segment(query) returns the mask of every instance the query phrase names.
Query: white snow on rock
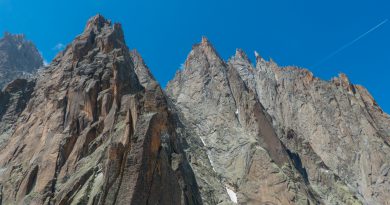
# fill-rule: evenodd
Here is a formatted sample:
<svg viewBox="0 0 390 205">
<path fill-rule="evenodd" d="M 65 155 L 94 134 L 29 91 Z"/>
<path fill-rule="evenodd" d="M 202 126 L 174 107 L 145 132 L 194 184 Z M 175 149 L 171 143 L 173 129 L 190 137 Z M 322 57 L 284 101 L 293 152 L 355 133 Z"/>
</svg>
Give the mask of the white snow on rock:
<svg viewBox="0 0 390 205">
<path fill-rule="evenodd" d="M 210 163 L 214 172 L 216 172 L 215 167 L 214 169 L 214 164 L 210 156 L 211 154 L 211 152 L 209 151 L 207 151 L 207 155 Z"/>
<path fill-rule="evenodd" d="M 206 146 L 205 142 L 201 136 L 200 138 L 204 146 Z"/>
<path fill-rule="evenodd" d="M 228 194 L 232 202 L 236 203 L 237 204 L 238 203 L 237 199 L 237 195 L 236 194 L 233 190 L 229 189 L 227 186 L 225 187 Z"/>
</svg>

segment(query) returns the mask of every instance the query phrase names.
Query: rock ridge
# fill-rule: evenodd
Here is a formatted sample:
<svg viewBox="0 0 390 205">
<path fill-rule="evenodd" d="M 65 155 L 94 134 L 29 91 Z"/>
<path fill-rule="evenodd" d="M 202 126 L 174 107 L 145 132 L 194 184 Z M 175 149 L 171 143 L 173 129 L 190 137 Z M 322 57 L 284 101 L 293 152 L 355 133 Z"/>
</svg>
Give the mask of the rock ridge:
<svg viewBox="0 0 390 205">
<path fill-rule="evenodd" d="M 205 36 L 193 46 L 185 61 L 184 66 L 163 90 L 138 51 L 127 47 L 121 25 L 110 21 L 99 14 L 88 20 L 84 29 L 51 63 L 29 78 L 15 79 L 7 77 L 4 89 L 0 91 L 0 204 L 97 204 L 163 204 L 204 205 L 255 204 L 307 205 L 311 204 L 390 205 L 390 116 L 383 111 L 364 87 L 353 84 L 344 73 L 326 82 L 316 77 L 308 70 L 292 66 L 281 67 L 271 59 L 267 61 L 256 52 L 254 64 L 241 48 L 227 61 L 222 59 L 213 45 Z M 0 74 L 20 64 L 21 71 L 34 72 L 41 64 L 34 46 L 21 35 L 6 34 L 0 42 L 0 56 L 8 57 L 0 60 Z M 16 62 L 19 54 L 18 45 L 26 46 L 31 58 Z M 0 84 L 5 77 L 0 75 Z M 17 52 L 8 51 L 16 48 Z"/>
</svg>

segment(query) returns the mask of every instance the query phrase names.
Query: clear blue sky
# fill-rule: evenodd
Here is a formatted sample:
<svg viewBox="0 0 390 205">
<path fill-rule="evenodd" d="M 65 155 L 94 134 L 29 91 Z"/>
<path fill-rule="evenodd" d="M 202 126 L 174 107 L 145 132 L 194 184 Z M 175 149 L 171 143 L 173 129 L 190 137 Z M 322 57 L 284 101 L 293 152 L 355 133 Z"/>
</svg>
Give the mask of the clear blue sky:
<svg viewBox="0 0 390 205">
<path fill-rule="evenodd" d="M 223 58 L 227 59 L 234 54 L 236 48 L 243 48 L 250 56 L 256 49 L 264 58 L 272 57 L 279 65 L 295 65 L 308 68 L 317 76 L 327 80 L 341 72 L 346 73 L 354 84 L 361 84 L 367 87 L 385 111 L 390 112 L 390 21 L 384 24 L 322 64 L 314 66 L 328 55 L 390 17 L 390 2 L 386 0 L 332 0 L 324 1 L 302 0 L 239 0 L 163 0 L 140 0 L 136 1 L 104 0 L 0 0 L 0 32 L 25 33 L 29 39 L 33 40 L 49 62 L 58 51 L 59 45 L 68 43 L 83 30 L 85 23 L 89 17 L 99 13 L 112 20 L 123 24 L 128 46 L 139 50 L 154 74 L 163 86 L 173 77 L 175 72 L 184 61 L 193 44 L 200 41 L 201 35 L 206 35 L 213 43 Z"/>
</svg>

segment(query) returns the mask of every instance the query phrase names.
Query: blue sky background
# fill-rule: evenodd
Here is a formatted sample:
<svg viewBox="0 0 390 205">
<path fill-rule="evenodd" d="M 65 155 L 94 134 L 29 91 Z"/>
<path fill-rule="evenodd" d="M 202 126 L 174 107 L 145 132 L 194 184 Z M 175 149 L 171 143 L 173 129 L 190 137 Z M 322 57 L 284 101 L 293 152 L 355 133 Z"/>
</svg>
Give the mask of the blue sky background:
<svg viewBox="0 0 390 205">
<path fill-rule="evenodd" d="M 0 0 L 0 32 L 23 33 L 35 43 L 49 62 L 61 48 L 61 44 L 66 45 L 82 31 L 88 18 L 98 13 L 123 25 L 128 46 L 139 50 L 155 76 L 163 86 L 173 77 L 176 71 L 184 61 L 193 44 L 199 42 L 202 35 L 206 35 L 212 42 L 223 58 L 227 59 L 234 54 L 236 48 L 243 48 L 253 60 L 254 49 L 266 58 L 272 57 L 279 65 L 296 65 L 310 69 L 315 75 L 327 80 L 341 72 L 346 73 L 354 84 L 361 84 L 367 87 L 385 111 L 390 112 L 390 22 L 388 22 L 325 62 L 316 66 L 322 59 L 383 21 L 390 18 L 390 0 L 332 0 L 324 1 L 302 0 L 239 0 L 163 0 L 130 0 L 126 1 L 116 0 L 34 0 Z"/>
</svg>

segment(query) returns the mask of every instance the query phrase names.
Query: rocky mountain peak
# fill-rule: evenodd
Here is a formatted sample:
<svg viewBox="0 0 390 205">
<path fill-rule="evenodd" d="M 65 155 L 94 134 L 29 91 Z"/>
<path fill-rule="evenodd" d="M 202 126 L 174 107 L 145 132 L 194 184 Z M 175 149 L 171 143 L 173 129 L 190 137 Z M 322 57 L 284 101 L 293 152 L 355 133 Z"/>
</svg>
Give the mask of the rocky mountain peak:
<svg viewBox="0 0 390 205">
<path fill-rule="evenodd" d="M 8 32 L 4 32 L 4 37 L 2 38 L 6 41 L 15 43 L 20 44 L 26 43 L 30 43 L 32 42 L 26 41 L 25 36 L 24 34 L 12 34 Z"/>
<path fill-rule="evenodd" d="M 128 49 L 125 43 L 124 36 L 121 24 L 116 23 L 112 26 L 111 21 L 107 20 L 101 15 L 96 15 L 88 20 L 84 32 L 75 39 L 72 43 L 71 47 L 74 61 L 79 61 L 91 51 L 95 49 L 107 53 L 115 49 L 121 49 L 125 51 Z"/>
<path fill-rule="evenodd" d="M 236 53 L 235 54 L 228 62 L 231 66 L 236 68 L 236 69 L 239 73 L 241 77 L 245 82 L 247 86 L 251 86 L 255 84 L 253 76 L 253 74 L 255 71 L 255 69 L 253 65 L 245 52 L 241 49 L 236 49 Z M 254 89 L 253 86 L 252 89 Z"/>
<path fill-rule="evenodd" d="M 99 30 L 106 26 L 111 26 L 111 21 L 104 18 L 102 15 L 98 14 L 90 18 L 87 22 L 85 30 L 93 29 L 97 29 Z"/>
<path fill-rule="evenodd" d="M 33 73 L 39 68 L 43 65 L 43 60 L 38 50 L 35 46 L 31 41 L 27 40 L 23 34 L 13 34 L 5 32 L 3 37 L 0 41 L 0 89 L 4 87 L 8 83 L 17 78 L 31 78 Z"/>
<path fill-rule="evenodd" d="M 267 62 L 257 51 L 254 51 L 256 62 L 256 68 L 262 67 L 266 67 L 265 66 Z"/>
<path fill-rule="evenodd" d="M 161 88 L 156 84 L 145 89 L 140 85 L 139 78 L 150 77 L 146 65 L 138 53 L 129 51 L 125 44 L 122 30 L 119 24 L 112 24 L 99 15 L 90 19 L 83 33 L 76 38 L 46 69 L 39 73 L 35 82 L 15 81 L 4 92 L 0 92 L 0 165 L 0 204 L 158 204 L 167 205 L 184 203 L 201 204 L 201 200 L 193 173 L 182 150 L 174 119 L 168 111 L 167 100 Z M 17 171 L 13 165 L 20 165 Z"/>
<path fill-rule="evenodd" d="M 257 70 L 260 72 L 267 72 L 268 74 L 272 74 L 274 72 L 273 69 L 273 68 L 277 67 L 277 65 L 275 61 L 271 58 L 270 57 L 269 61 L 265 60 L 257 51 L 255 51 L 256 65 Z"/>
<path fill-rule="evenodd" d="M 240 49 L 236 49 L 236 54 L 235 52 L 234 60 L 239 60 L 248 64 L 251 64 L 251 62 L 244 50 Z"/>
<path fill-rule="evenodd" d="M 206 37 L 202 37 L 202 39 L 200 43 L 194 45 L 191 52 L 190 53 L 187 58 L 185 65 L 185 67 L 192 67 L 193 63 L 197 64 L 199 62 L 203 62 L 201 63 L 208 66 L 205 67 L 217 67 L 223 64 L 224 64 L 224 62 L 212 44 Z"/>
<path fill-rule="evenodd" d="M 193 46 L 184 66 L 168 84 L 165 93 L 155 79 L 138 51 L 127 49 L 121 24 L 113 24 L 99 14 L 88 20 L 83 32 L 49 65 L 36 74 L 35 80 L 18 79 L 11 82 L 0 93 L 0 204 L 87 204 L 100 205 L 107 204 L 216 205 L 235 204 L 332 205 L 336 204 L 379 205 L 389 204 L 390 180 L 390 116 L 384 113 L 364 87 L 355 85 L 343 74 L 329 82 L 315 78 L 310 71 L 292 66 L 280 67 L 271 59 L 267 62 L 255 51 L 256 69 L 243 50 L 237 49 L 235 55 L 225 63 L 208 39 L 203 37 L 200 43 Z M 23 51 L 27 45 L 23 35 L 6 34 L 0 42 L 0 61 L 7 70 L 29 65 L 30 61 L 19 62 L 24 53 L 13 52 L 20 46 Z M 4 75 L 0 67 L 0 81 Z"/>
<path fill-rule="evenodd" d="M 26 39 L 24 34 L 12 34 L 8 32 L 4 32 L 4 37 L 0 41 L 0 69 L 7 70 L 22 70 L 27 72 L 38 68 L 43 65 L 43 60 L 38 50 L 32 42 Z M 27 64 L 26 61 L 30 61 Z"/>
<path fill-rule="evenodd" d="M 338 78 L 337 78 L 341 83 L 345 85 L 349 85 L 351 84 L 349 79 L 347 75 L 343 73 L 339 73 Z"/>
<path fill-rule="evenodd" d="M 211 45 L 211 44 L 207 37 L 206 36 L 202 36 L 201 43 L 201 44 L 205 46 L 210 45 Z"/>
<path fill-rule="evenodd" d="M 347 75 L 343 73 L 339 73 L 338 77 L 335 77 L 330 81 L 337 86 L 339 86 L 351 93 L 355 93 L 356 92 L 355 87 L 350 81 Z"/>
</svg>

